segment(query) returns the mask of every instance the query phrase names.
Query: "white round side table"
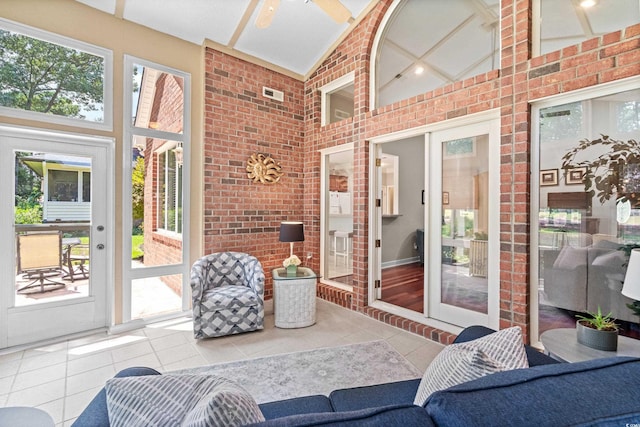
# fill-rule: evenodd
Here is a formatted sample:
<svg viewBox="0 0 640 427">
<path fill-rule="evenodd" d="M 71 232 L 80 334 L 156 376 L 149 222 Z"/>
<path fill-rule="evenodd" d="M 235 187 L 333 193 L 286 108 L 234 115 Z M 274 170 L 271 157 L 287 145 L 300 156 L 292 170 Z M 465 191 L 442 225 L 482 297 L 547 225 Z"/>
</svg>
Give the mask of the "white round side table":
<svg viewBox="0 0 640 427">
<path fill-rule="evenodd" d="M 297 328 L 309 326 L 315 324 L 316 320 L 316 290 L 317 276 L 311 269 L 304 267 L 298 267 L 296 276 L 288 276 L 285 268 L 274 269 L 272 272 L 274 284 L 274 306 L 275 326 L 281 328 Z"/>
</svg>

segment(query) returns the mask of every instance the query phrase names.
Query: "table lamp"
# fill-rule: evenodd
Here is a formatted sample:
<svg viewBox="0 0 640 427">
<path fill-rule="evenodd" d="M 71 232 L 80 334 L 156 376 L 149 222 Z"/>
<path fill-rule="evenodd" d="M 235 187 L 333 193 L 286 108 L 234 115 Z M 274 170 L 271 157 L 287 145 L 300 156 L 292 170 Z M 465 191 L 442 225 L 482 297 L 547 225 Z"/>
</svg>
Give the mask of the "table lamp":
<svg viewBox="0 0 640 427">
<path fill-rule="evenodd" d="M 636 248 L 631 250 L 623 287 L 621 293 L 625 296 L 635 300 L 633 304 L 628 304 L 627 306 L 636 313 L 640 315 L 640 248 Z"/>
<path fill-rule="evenodd" d="M 304 226 L 302 222 L 281 222 L 280 228 L 279 241 L 284 242 L 290 242 L 290 257 L 293 256 L 293 248 L 294 242 L 304 241 Z"/>
</svg>

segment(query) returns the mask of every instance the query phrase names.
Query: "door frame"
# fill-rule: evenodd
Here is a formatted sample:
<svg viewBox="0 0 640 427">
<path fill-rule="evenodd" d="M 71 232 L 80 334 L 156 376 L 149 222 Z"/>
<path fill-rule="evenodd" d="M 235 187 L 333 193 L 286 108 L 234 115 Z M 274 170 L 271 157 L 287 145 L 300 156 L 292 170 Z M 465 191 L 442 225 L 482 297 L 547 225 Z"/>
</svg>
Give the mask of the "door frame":
<svg viewBox="0 0 640 427">
<path fill-rule="evenodd" d="M 71 145 L 94 146 L 105 150 L 107 154 L 105 161 L 105 185 L 106 189 L 105 200 L 106 213 L 104 223 L 105 230 L 104 241 L 105 246 L 104 305 L 104 324 L 96 328 L 100 330 L 106 329 L 113 324 L 113 288 L 114 270 L 113 260 L 115 227 L 115 208 L 114 204 L 115 172 L 114 158 L 115 154 L 115 142 L 114 138 L 55 131 L 20 126 L 0 125 L 0 145 L 6 139 L 20 139 L 52 142 Z M 51 308 L 67 306 L 74 303 L 69 301 L 65 301 L 46 303 L 25 307 L 13 307 L 13 289 L 9 287 L 0 291 L 0 326 L 0 349 L 9 347 L 9 311 L 14 310 L 19 312 L 46 306 Z M 14 225 L 13 203 L 0 206 L 1 216 L 0 229 L 13 231 Z M 12 186 L 0 186 L 0 200 L 11 199 L 14 191 Z M 15 239 L 8 239 L 3 245 L 7 251 L 15 255 L 15 247 L 10 249 Z M 96 329 L 75 332 L 72 335 L 83 334 Z M 11 265 L 15 268 L 15 260 L 10 260 Z M 56 339 L 52 337 L 43 339 L 45 341 Z M 13 345 L 27 345 L 29 343 L 17 343 Z"/>
<path fill-rule="evenodd" d="M 378 188 L 375 155 L 378 144 L 424 135 L 425 139 L 425 168 L 430 162 L 429 138 L 431 133 L 442 131 L 457 127 L 492 121 L 497 124 L 499 134 L 500 112 L 499 108 L 472 114 L 461 117 L 374 137 L 369 139 L 369 203 L 368 216 L 369 224 L 368 247 L 369 266 L 368 279 L 368 296 L 369 306 L 410 320 L 454 334 L 458 334 L 463 328 L 459 326 L 429 317 L 428 306 L 425 300 L 425 313 L 419 313 L 381 301 L 377 298 L 377 294 L 374 284 L 376 280 L 381 280 L 381 249 L 375 247 L 375 240 L 381 237 L 381 215 L 376 210 L 375 204 Z M 425 259 L 429 259 L 429 200 L 425 197 L 425 242 L 424 253 Z M 498 312 L 491 316 L 489 323 L 490 327 L 497 328 L 499 321 L 499 288 L 495 303 L 498 308 Z M 424 189 L 430 188 L 430 182 L 429 173 L 425 173 Z M 429 270 L 425 270 L 425 290 L 427 283 Z"/>
</svg>

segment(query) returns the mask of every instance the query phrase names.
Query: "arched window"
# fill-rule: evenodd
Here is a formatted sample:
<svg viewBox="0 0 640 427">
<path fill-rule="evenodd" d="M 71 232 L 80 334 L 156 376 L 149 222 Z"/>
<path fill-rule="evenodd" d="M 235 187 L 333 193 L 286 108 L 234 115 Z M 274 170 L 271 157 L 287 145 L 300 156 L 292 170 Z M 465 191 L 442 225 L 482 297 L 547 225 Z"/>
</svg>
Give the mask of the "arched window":
<svg viewBox="0 0 640 427">
<path fill-rule="evenodd" d="M 499 67 L 499 23 L 500 9 L 499 0 L 396 0 L 387 13 L 374 42 L 374 54 L 372 78 L 373 97 L 371 105 L 380 107 L 495 69 Z"/>
</svg>

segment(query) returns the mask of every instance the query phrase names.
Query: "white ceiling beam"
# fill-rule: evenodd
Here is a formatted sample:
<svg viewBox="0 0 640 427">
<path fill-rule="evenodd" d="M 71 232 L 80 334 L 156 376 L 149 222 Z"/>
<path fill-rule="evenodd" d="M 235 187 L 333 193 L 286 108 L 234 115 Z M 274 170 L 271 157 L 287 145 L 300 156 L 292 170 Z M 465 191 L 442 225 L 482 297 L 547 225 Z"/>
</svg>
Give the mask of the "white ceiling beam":
<svg viewBox="0 0 640 427">
<path fill-rule="evenodd" d="M 236 28 L 234 32 L 227 45 L 230 48 L 234 48 L 235 45 L 248 24 L 250 18 L 254 12 L 258 5 L 259 0 L 251 0 L 247 7 Z"/>
<path fill-rule="evenodd" d="M 595 36 L 594 32 L 586 15 L 584 8 L 580 6 L 580 0 L 572 0 L 572 4 L 573 4 L 576 16 L 585 35 L 587 39 Z"/>
<path fill-rule="evenodd" d="M 496 25 L 499 21 L 499 16 L 488 6 L 481 0 L 469 0 L 471 5 L 477 12 L 480 15 L 487 26 L 492 26 Z"/>
<path fill-rule="evenodd" d="M 119 19 L 123 19 L 124 12 L 125 8 L 125 4 L 127 0 L 116 0 L 115 10 L 114 12 L 114 16 Z"/>
</svg>

